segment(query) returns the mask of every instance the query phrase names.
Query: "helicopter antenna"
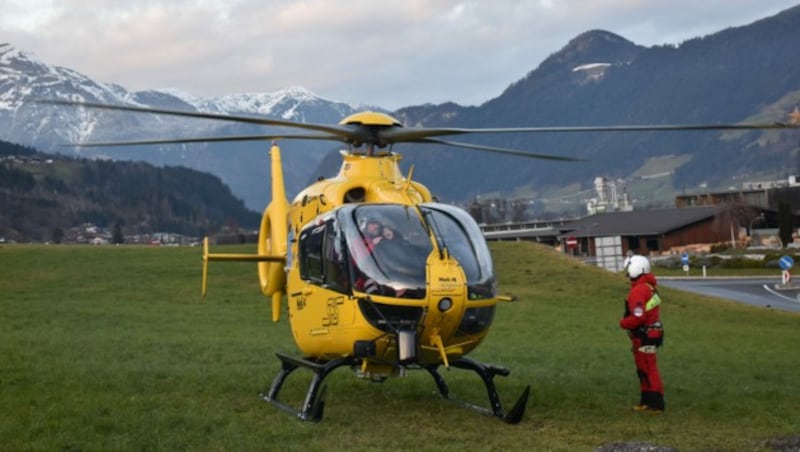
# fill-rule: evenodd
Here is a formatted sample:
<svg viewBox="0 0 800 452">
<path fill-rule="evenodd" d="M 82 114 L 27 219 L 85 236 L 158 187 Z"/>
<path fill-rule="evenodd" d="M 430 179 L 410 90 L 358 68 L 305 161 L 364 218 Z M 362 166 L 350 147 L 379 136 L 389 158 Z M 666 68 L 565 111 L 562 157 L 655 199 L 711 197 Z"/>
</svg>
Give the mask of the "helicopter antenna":
<svg viewBox="0 0 800 452">
<path fill-rule="evenodd" d="M 413 163 L 409 169 L 408 175 L 406 179 L 402 193 L 410 203 L 413 203 L 409 194 L 409 190 L 411 185 L 412 178 L 414 167 Z"/>
<path fill-rule="evenodd" d="M 406 189 L 409 187 L 411 182 L 414 168 L 414 165 L 412 164 L 409 169 L 409 171 L 408 175 L 406 179 Z"/>
</svg>

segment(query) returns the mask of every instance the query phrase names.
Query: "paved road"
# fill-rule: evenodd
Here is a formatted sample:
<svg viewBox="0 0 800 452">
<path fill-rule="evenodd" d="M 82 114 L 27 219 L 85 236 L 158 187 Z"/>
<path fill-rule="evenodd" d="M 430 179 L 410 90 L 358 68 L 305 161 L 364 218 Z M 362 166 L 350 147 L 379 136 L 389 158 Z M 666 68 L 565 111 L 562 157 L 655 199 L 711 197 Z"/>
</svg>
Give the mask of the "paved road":
<svg viewBox="0 0 800 452">
<path fill-rule="evenodd" d="M 781 281 L 779 277 L 767 278 L 658 278 L 659 284 L 668 287 L 715 297 L 733 300 L 753 305 L 789 311 L 800 312 L 800 286 L 790 289 L 777 289 Z"/>
</svg>

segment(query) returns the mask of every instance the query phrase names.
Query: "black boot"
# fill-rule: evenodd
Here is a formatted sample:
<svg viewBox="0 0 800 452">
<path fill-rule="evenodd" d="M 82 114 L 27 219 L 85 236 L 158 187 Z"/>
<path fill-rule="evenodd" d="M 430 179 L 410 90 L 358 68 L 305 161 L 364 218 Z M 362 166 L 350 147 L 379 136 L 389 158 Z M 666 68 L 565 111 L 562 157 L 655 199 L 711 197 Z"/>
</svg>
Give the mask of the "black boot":
<svg viewBox="0 0 800 452">
<path fill-rule="evenodd" d="M 662 393 L 653 391 L 647 391 L 643 393 L 644 406 L 645 404 L 648 408 L 648 410 L 655 411 L 664 411 L 665 407 L 665 403 L 664 398 Z"/>
</svg>

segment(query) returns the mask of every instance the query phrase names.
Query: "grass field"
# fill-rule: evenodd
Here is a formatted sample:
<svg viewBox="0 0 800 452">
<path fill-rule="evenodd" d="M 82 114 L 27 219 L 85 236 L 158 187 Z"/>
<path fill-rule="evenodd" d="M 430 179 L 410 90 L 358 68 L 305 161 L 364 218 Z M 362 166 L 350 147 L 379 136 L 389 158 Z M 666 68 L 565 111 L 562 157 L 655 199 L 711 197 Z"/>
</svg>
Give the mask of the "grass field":
<svg viewBox="0 0 800 452">
<path fill-rule="evenodd" d="M 527 413 L 520 425 L 510 426 L 439 399 L 431 378 L 421 371 L 379 384 L 356 379 L 348 370 L 338 370 L 329 377 L 324 421 L 318 424 L 302 423 L 257 398 L 280 368 L 274 351 L 295 352 L 288 323 L 271 324 L 267 299 L 260 296 L 253 264 L 220 264 L 211 267 L 209 299 L 199 300 L 201 251 L 195 248 L 0 246 L 0 449 L 5 450 L 524 450 L 590 450 L 613 443 L 630 442 L 655 444 L 687 450 L 769 450 L 768 445 L 800 433 L 800 350 L 800 316 L 663 289 L 662 316 L 668 332 L 659 359 L 666 388 L 667 412 L 657 417 L 629 410 L 638 399 L 638 387 L 627 338 L 617 327 L 627 286 L 624 278 L 570 260 L 550 250 L 527 243 L 492 244 L 501 292 L 513 292 L 521 302 L 501 305 L 488 339 L 470 357 L 511 368 L 511 376 L 498 379 L 498 391 L 507 405 L 529 384 L 533 387 Z M 456 369 L 443 373 L 453 394 L 484 404 L 484 389 L 475 375 Z M 284 398 L 301 403 L 307 381 L 287 382 Z"/>
</svg>

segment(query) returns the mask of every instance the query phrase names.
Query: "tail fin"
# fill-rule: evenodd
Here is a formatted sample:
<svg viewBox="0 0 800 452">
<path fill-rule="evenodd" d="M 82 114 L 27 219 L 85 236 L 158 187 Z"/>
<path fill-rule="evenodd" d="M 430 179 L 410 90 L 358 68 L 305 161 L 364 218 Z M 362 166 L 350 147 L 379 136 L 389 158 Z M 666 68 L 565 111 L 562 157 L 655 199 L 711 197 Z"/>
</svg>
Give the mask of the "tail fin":
<svg viewBox="0 0 800 452">
<path fill-rule="evenodd" d="M 271 297 L 272 305 L 272 318 L 275 323 L 280 320 L 280 304 L 285 291 L 286 277 L 284 268 L 286 261 L 288 249 L 288 214 L 289 206 L 286 194 L 279 146 L 273 144 L 270 153 L 271 158 L 272 200 L 263 213 L 259 233 L 257 254 L 236 254 L 208 253 L 208 238 L 204 240 L 202 295 L 205 296 L 207 287 L 207 267 L 209 261 L 244 261 L 257 262 L 260 286 L 263 294 Z"/>
<path fill-rule="evenodd" d="M 280 317 L 280 302 L 285 291 L 286 277 L 284 267 L 288 249 L 288 217 L 289 205 L 286 194 L 280 150 L 274 143 L 270 150 L 271 162 L 272 200 L 264 212 L 259 233 L 258 255 L 283 256 L 284 262 L 259 262 L 258 267 L 259 278 L 262 294 L 272 297 L 272 313 L 273 321 L 277 322 Z"/>
</svg>

